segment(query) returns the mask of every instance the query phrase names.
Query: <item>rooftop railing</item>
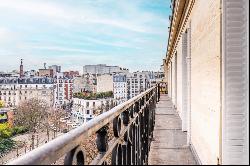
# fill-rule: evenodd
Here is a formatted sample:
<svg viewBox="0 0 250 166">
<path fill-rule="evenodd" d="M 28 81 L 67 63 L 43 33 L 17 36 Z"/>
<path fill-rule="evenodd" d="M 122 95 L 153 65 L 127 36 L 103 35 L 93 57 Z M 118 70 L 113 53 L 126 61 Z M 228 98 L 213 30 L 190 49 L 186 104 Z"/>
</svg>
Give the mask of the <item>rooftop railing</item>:
<svg viewBox="0 0 250 166">
<path fill-rule="evenodd" d="M 63 164 L 70 165 L 74 164 L 81 165 L 85 164 L 96 165 L 106 165 L 110 164 L 115 165 L 130 165 L 147 164 L 151 141 L 153 137 L 153 133 L 155 122 L 155 110 L 157 101 L 159 101 L 160 93 L 159 85 L 153 87 L 133 98 L 96 117 L 84 125 L 72 130 L 64 135 L 58 137 L 42 146 L 35 149 L 11 162 L 7 163 L 9 165 L 22 165 L 51 164 L 55 163 L 64 156 Z M 87 155 L 86 150 L 82 145 L 87 139 L 96 134 L 96 139 L 95 144 L 92 148 L 97 150 L 99 152 L 92 158 Z M 111 132 L 111 139 L 109 132 Z"/>
</svg>

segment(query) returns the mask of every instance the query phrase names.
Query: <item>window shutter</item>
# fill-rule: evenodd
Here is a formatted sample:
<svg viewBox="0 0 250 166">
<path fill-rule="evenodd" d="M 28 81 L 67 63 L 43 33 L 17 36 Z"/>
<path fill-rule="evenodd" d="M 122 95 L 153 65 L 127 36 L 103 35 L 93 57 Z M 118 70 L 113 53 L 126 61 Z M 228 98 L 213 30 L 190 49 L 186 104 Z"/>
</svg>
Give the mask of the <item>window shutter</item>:
<svg viewBox="0 0 250 166">
<path fill-rule="evenodd" d="M 182 131 L 187 131 L 187 107 L 188 103 L 187 92 L 188 87 L 187 78 L 187 50 L 187 30 L 182 36 L 182 68 L 182 112 L 181 116 L 182 120 Z"/>
<path fill-rule="evenodd" d="M 222 164 L 249 164 L 249 109 L 248 105 L 249 99 L 249 91 L 248 80 L 249 76 L 248 69 L 249 65 L 248 38 L 248 11 L 249 9 L 248 4 L 248 0 L 223 0 L 223 25 L 222 29 L 223 33 L 223 104 L 222 143 Z"/>
</svg>

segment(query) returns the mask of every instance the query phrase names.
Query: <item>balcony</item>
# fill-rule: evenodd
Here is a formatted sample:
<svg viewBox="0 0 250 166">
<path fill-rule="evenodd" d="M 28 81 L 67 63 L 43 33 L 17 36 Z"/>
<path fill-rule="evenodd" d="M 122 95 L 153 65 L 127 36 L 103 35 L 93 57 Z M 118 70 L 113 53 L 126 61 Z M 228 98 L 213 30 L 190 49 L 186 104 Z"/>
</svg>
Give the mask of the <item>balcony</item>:
<svg viewBox="0 0 250 166">
<path fill-rule="evenodd" d="M 160 89 L 158 85 L 125 102 L 89 121 L 87 124 L 77 128 L 28 153 L 7 164 L 18 165 L 41 164 L 65 164 L 69 165 L 74 164 L 97 165 L 107 164 L 108 165 L 125 165 L 170 164 L 195 164 L 197 163 L 190 149 L 186 144 L 186 134 L 181 131 L 181 121 L 177 113 L 174 111 L 173 106 L 169 98 L 164 94 L 160 95 Z M 84 144 L 89 138 L 93 138 L 96 137 L 95 141 L 92 140 L 94 144 L 92 148 L 94 155 L 89 152 Z"/>
<path fill-rule="evenodd" d="M 68 165 L 75 164 L 97 165 L 106 164 L 112 165 L 148 164 L 148 156 L 153 135 L 153 131 L 155 123 L 155 113 L 156 103 L 159 98 L 159 88 L 154 87 L 121 104 L 93 119 L 84 125 L 72 130 L 69 132 L 22 156 L 13 161 L 7 163 L 13 165 L 48 164 L 64 164 Z M 93 145 L 88 148 L 83 144 L 89 141 L 88 140 L 92 141 Z"/>
<path fill-rule="evenodd" d="M 197 165 L 196 160 L 189 146 L 187 146 L 187 133 L 182 131 L 181 127 L 181 120 L 178 114 L 175 110 L 171 101 L 167 94 L 162 94 L 158 103 L 156 107 L 156 111 L 155 115 L 156 123 L 154 130 L 154 139 L 151 144 L 151 149 L 149 155 L 149 164 L 152 165 Z"/>
</svg>

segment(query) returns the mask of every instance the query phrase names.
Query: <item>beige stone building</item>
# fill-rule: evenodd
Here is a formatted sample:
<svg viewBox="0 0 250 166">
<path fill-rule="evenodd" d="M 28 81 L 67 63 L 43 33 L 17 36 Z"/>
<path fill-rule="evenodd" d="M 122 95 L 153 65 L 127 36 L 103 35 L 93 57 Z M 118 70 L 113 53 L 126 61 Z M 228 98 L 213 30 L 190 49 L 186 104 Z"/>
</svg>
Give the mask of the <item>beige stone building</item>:
<svg viewBox="0 0 250 166">
<path fill-rule="evenodd" d="M 45 76 L 49 77 L 53 77 L 54 76 L 54 72 L 53 69 L 39 69 L 39 76 L 41 77 L 45 77 Z"/>
<path fill-rule="evenodd" d="M 97 93 L 102 92 L 114 91 L 113 90 L 113 75 L 111 74 L 103 74 L 105 75 L 101 75 L 97 76 Z"/>
<path fill-rule="evenodd" d="M 53 106 L 54 102 L 54 97 L 53 93 L 54 91 L 54 87 L 53 80 L 48 78 L 39 78 L 33 77 L 35 78 L 0 78 L 0 100 L 4 101 L 6 107 L 16 107 L 22 102 L 29 99 L 34 98 L 38 98 L 45 101 L 49 106 Z"/>
<path fill-rule="evenodd" d="M 169 32 L 169 37 L 166 57 L 163 63 L 168 84 L 168 95 L 170 96 L 177 111 L 182 120 L 182 130 L 188 134 L 187 143 L 196 154 L 200 164 L 249 164 L 249 86 L 248 84 L 249 74 L 248 70 L 249 66 L 249 0 L 172 0 L 172 7 L 173 11 L 170 18 L 171 22 Z"/>
</svg>

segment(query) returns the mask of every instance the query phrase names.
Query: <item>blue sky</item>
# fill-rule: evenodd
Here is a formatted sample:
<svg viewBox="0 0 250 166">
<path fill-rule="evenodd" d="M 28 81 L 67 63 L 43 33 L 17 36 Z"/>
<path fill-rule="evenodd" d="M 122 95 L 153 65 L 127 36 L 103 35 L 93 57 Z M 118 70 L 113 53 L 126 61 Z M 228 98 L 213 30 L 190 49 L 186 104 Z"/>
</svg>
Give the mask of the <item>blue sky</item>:
<svg viewBox="0 0 250 166">
<path fill-rule="evenodd" d="M 49 65 L 55 64 L 61 65 L 63 70 L 77 70 L 82 71 L 82 66 L 88 64 L 100 64 L 117 65 L 128 68 L 132 71 L 143 70 L 159 70 L 166 52 L 169 22 L 168 17 L 170 13 L 170 0 L 0 0 L 0 71 L 10 71 L 18 68 L 21 58 L 24 58 L 25 70 L 42 68 L 45 62 Z"/>
</svg>

